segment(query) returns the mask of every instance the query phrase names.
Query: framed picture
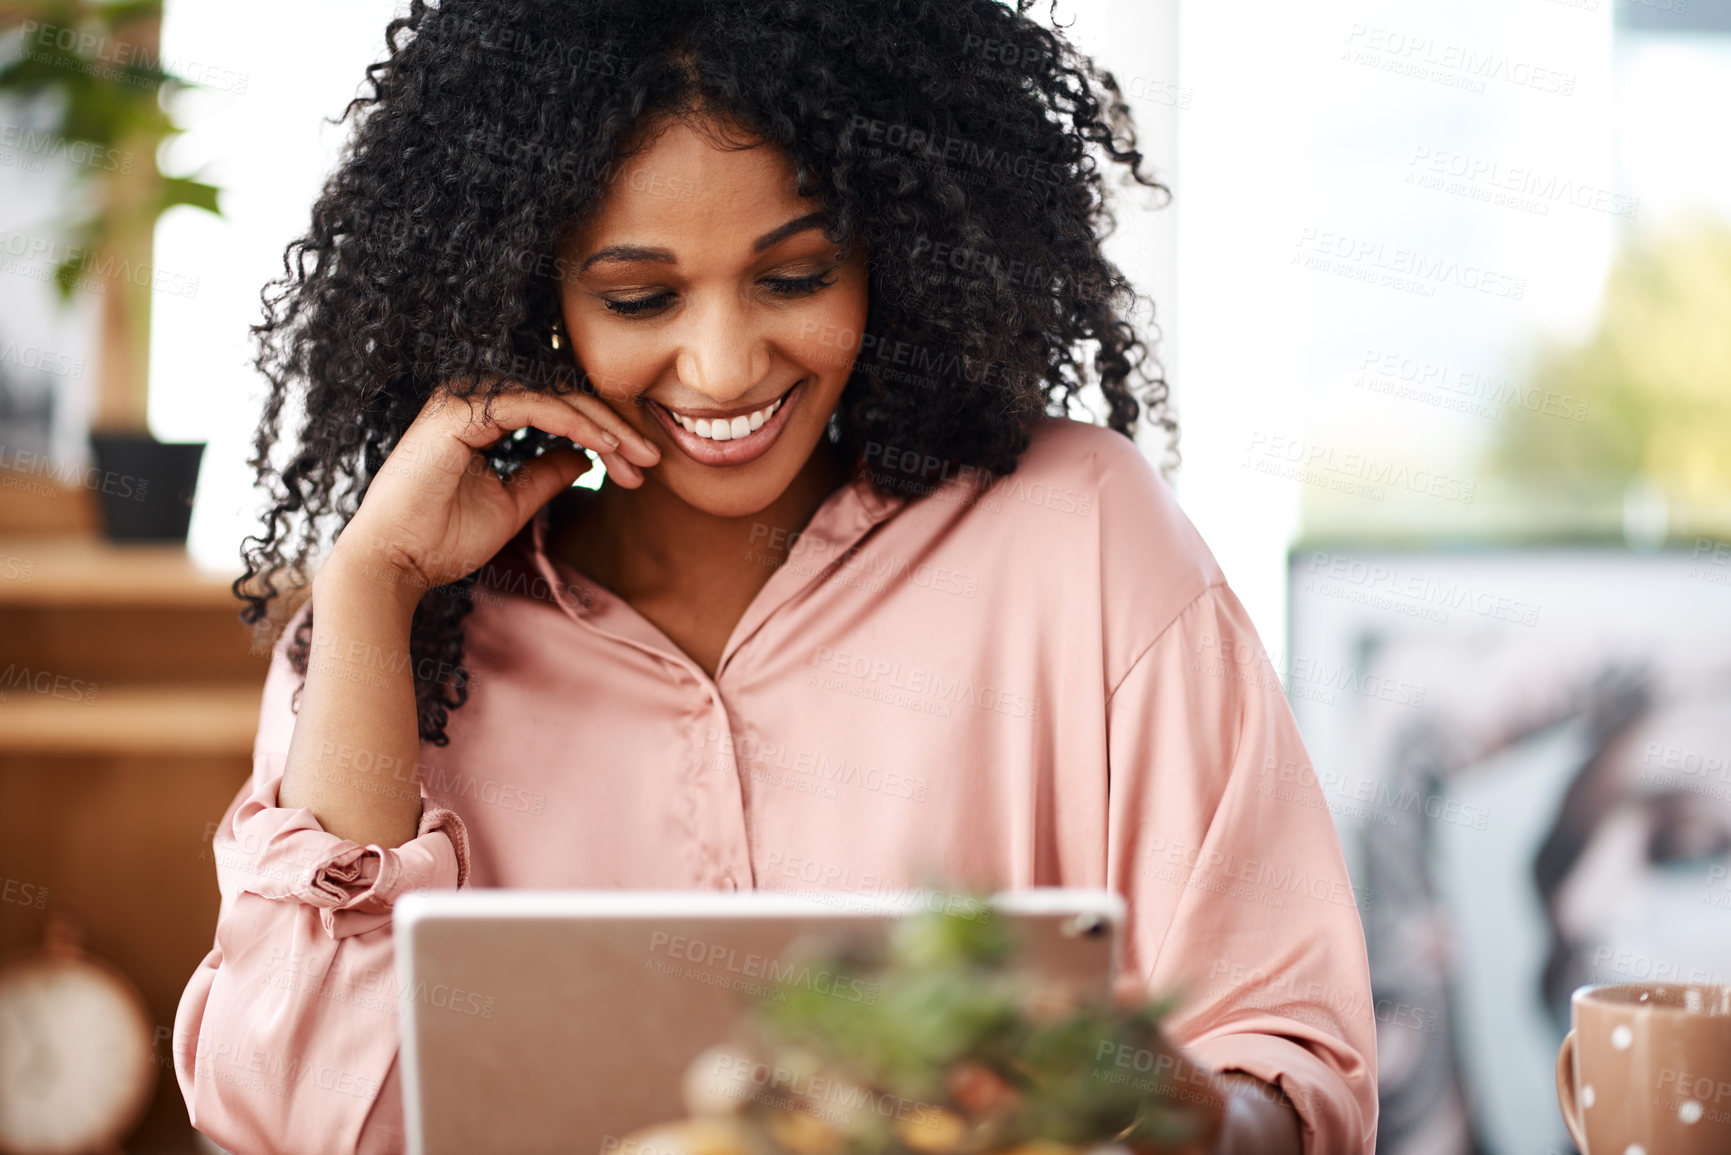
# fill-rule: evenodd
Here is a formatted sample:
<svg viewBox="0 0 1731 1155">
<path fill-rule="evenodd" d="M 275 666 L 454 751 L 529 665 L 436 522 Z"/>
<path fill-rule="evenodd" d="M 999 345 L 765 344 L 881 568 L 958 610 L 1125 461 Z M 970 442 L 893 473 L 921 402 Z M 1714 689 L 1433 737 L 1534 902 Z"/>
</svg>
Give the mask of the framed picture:
<svg viewBox="0 0 1731 1155">
<path fill-rule="evenodd" d="M 1318 546 L 1295 549 L 1290 558 L 1290 642 L 1276 661 L 1313 765 L 1280 772 L 1316 775 L 1334 815 L 1363 904 L 1378 1029 L 1381 1112 L 1378 1150 L 1390 1155 L 1523 1154 L 1573 1151 L 1555 1103 L 1554 1066 L 1573 988 L 1589 982 L 1731 981 L 1731 544 L 1700 539 L 1679 549 L 1643 554 L 1614 549 L 1374 551 Z"/>
</svg>

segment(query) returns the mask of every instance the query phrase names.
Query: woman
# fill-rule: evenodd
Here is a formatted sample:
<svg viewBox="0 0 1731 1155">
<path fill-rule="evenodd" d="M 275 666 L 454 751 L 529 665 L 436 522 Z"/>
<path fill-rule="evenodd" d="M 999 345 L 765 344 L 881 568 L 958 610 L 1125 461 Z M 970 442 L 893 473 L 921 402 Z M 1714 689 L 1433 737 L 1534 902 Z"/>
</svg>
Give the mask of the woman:
<svg viewBox="0 0 1731 1155">
<path fill-rule="evenodd" d="M 1103 254 L 1102 154 L 1148 184 L 1116 86 L 1023 12 L 991 0 L 738 0 L 417 2 L 390 31 L 352 142 L 258 327 L 271 393 L 254 461 L 275 505 L 246 553 L 251 620 L 283 620 L 284 589 L 303 585 L 323 528 L 341 530 L 278 645 L 265 696 L 253 776 L 220 826 L 218 940 L 185 992 L 176 1023 L 177 1072 L 196 1126 L 232 1150 L 393 1151 L 401 1146 L 390 931 L 391 903 L 407 889 L 466 886 L 900 889 L 937 874 L 956 887 L 1111 886 L 1130 903 L 1126 967 L 1151 990 L 1186 989 L 1173 1038 L 1233 1092 L 1217 1151 L 1369 1151 L 1374 1129 L 1372 1022 L 1356 903 L 1326 809 L 1274 796 L 1270 771 L 1305 759 L 1299 737 L 1245 612 L 1131 435 L 1143 415 L 1173 430 L 1141 341 L 1120 313 L 1131 291 Z M 1057 417 L 1092 382 L 1107 403 L 1109 429 Z M 599 490 L 574 489 L 588 450 L 607 470 Z M 294 445 L 278 443 L 290 399 L 303 415 Z"/>
</svg>

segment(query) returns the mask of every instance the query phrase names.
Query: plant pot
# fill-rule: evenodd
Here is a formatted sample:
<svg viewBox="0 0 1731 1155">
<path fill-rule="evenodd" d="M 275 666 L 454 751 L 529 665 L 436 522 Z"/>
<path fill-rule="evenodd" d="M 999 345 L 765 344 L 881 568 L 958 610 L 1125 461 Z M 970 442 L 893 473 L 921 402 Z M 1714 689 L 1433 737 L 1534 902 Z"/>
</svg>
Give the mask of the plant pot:
<svg viewBox="0 0 1731 1155">
<path fill-rule="evenodd" d="M 188 533 L 193 499 L 205 443 L 161 443 L 144 434 L 92 433 L 90 437 L 96 466 L 83 480 L 96 494 L 107 539 L 116 542 L 184 543 Z"/>
</svg>

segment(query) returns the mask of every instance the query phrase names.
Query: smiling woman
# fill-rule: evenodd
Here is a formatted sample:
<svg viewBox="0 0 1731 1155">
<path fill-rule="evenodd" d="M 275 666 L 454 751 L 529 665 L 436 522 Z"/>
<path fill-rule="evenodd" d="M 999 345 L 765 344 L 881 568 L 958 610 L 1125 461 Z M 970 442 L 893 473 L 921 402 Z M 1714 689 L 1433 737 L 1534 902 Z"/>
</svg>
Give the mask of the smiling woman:
<svg viewBox="0 0 1731 1155">
<path fill-rule="evenodd" d="M 1123 963 L 1132 994 L 1190 990 L 1171 1035 L 1231 1093 L 1209 1154 L 1368 1151 L 1374 1132 L 1373 1038 L 1360 926 L 1345 868 L 1316 780 L 1289 799 L 1265 791 L 1262 767 L 1306 761 L 1296 728 L 1242 606 L 1133 436 L 1144 420 L 1173 433 L 1143 342 L 1122 314 L 1131 289 L 1099 248 L 1107 223 L 1102 158 L 1150 187 L 1114 82 L 1019 8 L 990 0 L 585 0 L 413 2 L 357 104 L 355 137 L 267 301 L 258 362 L 273 384 L 254 464 L 275 505 L 246 552 L 248 618 L 282 623 L 249 781 L 217 833 L 225 905 L 214 947 L 187 987 L 175 1026 L 176 1071 L 196 1125 L 234 1150 L 395 1151 L 402 1147 L 396 1023 L 360 998 L 365 976 L 390 971 L 395 897 L 430 887 L 775 888 L 782 865 L 815 861 L 842 891 L 940 880 L 954 890 L 1082 885 L 1119 891 L 1129 904 Z M 277 1068 L 343 1070 L 377 1092 L 360 1097 L 232 1078 L 224 1056 Z M 1107 429 L 1065 416 L 1085 386 L 1105 399 Z M 479 780 L 545 801 L 531 812 L 456 786 Z M 594 454 L 607 468 L 599 490 L 572 486 Z M 327 527 L 339 532 L 303 595 Z M 271 959 L 292 959 L 296 982 L 280 984 Z M 305 419 L 282 446 L 291 400 Z"/>
<path fill-rule="evenodd" d="M 633 423 L 650 441 L 677 452 L 662 462 L 657 477 L 686 504 L 719 516 L 740 516 L 761 510 L 784 490 L 824 436 L 851 372 L 853 351 L 823 337 L 839 332 L 858 334 L 866 324 L 869 267 L 864 245 L 841 246 L 825 236 L 826 216 L 798 193 L 794 168 L 785 154 L 753 141 L 740 126 L 682 120 L 658 127 L 653 145 L 632 157 L 600 211 L 564 248 L 572 274 L 562 281 L 561 307 L 574 355 L 607 401 L 639 412 Z M 640 190 L 666 186 L 700 190 L 689 204 Z M 713 466 L 758 466 L 715 475 Z"/>
</svg>

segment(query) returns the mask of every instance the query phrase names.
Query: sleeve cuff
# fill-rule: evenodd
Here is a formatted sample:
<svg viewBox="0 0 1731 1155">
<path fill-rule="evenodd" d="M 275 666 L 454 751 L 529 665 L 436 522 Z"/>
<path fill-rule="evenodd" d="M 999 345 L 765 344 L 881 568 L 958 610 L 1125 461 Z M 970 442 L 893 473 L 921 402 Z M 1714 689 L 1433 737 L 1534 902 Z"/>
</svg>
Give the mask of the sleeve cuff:
<svg viewBox="0 0 1731 1155">
<path fill-rule="evenodd" d="M 323 929 L 335 939 L 387 924 L 396 898 L 411 891 L 461 888 L 468 883 L 470 857 L 465 823 L 456 812 L 440 807 L 422 810 L 415 837 L 395 848 L 360 844 L 325 831 L 309 809 L 278 807 L 274 780 L 242 803 L 213 842 L 219 884 L 228 902 L 239 892 L 251 892 L 267 899 L 303 903 L 318 910 Z"/>
<path fill-rule="evenodd" d="M 1187 1044 L 1184 1052 L 1194 1061 L 1215 1071 L 1240 1071 L 1281 1089 L 1301 1119 L 1305 1155 L 1366 1155 L 1373 1149 L 1374 1131 L 1366 1127 L 1359 1099 L 1366 1089 L 1359 1087 L 1357 1096 L 1337 1072 L 1315 1054 L 1292 1039 L 1262 1034 L 1227 1034 Z"/>
<path fill-rule="evenodd" d="M 467 842 L 461 819 L 451 810 L 436 808 L 423 813 L 416 837 L 398 847 L 364 846 L 345 840 L 339 841 L 288 895 L 319 909 L 322 925 L 334 938 L 359 933 L 388 921 L 389 912 L 399 895 L 419 890 L 460 888 L 467 882 L 468 866 Z"/>
</svg>

